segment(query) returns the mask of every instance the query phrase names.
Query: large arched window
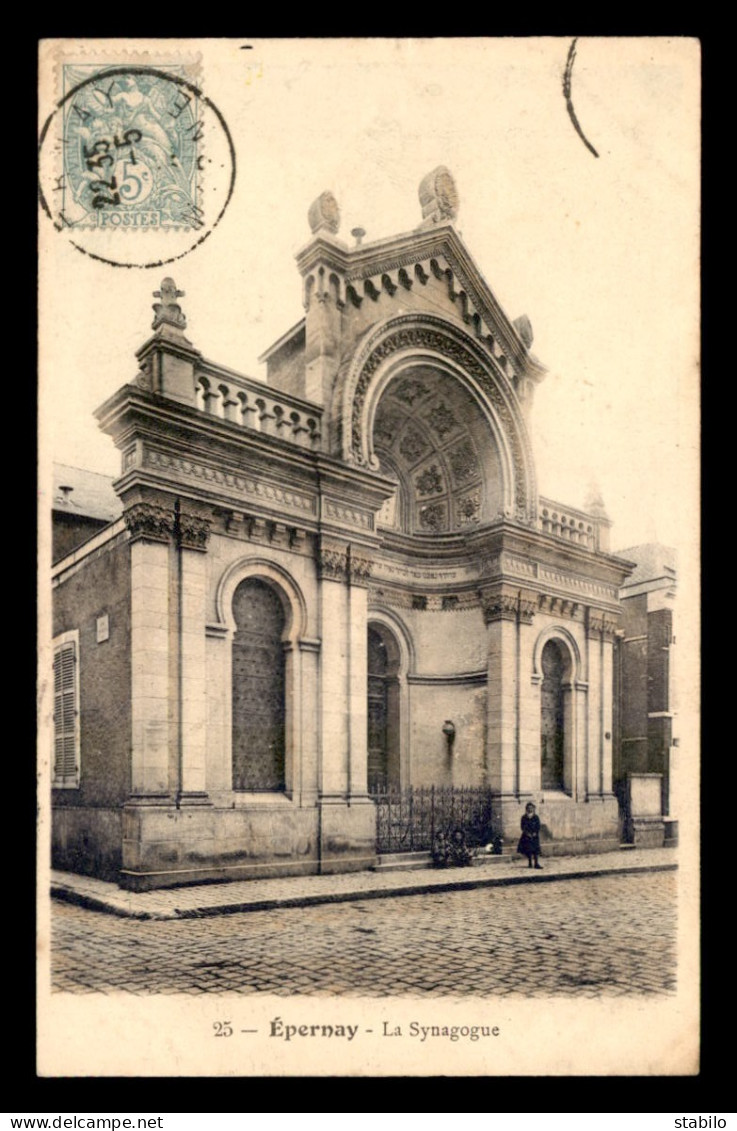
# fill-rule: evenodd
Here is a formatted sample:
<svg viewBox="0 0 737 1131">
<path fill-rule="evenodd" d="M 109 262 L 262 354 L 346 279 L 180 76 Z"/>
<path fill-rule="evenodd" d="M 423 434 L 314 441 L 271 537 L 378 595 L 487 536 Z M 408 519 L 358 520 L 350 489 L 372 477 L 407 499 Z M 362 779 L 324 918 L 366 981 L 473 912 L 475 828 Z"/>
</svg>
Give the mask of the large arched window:
<svg viewBox="0 0 737 1131">
<path fill-rule="evenodd" d="M 393 635 L 384 625 L 373 624 L 368 627 L 368 755 L 367 772 L 369 793 L 391 786 L 399 784 L 400 741 L 399 732 L 399 647 Z"/>
<path fill-rule="evenodd" d="M 541 701 L 541 783 L 543 790 L 564 790 L 564 779 L 565 724 L 563 687 L 564 659 L 559 645 L 550 639 L 543 647 L 541 659 L 542 674 Z"/>
<path fill-rule="evenodd" d="M 235 628 L 232 646 L 232 715 L 233 789 L 250 791 L 283 791 L 285 787 L 285 660 L 283 640 L 285 615 L 281 600 L 273 588 L 258 578 L 247 578 L 236 587 L 232 605 Z"/>
</svg>

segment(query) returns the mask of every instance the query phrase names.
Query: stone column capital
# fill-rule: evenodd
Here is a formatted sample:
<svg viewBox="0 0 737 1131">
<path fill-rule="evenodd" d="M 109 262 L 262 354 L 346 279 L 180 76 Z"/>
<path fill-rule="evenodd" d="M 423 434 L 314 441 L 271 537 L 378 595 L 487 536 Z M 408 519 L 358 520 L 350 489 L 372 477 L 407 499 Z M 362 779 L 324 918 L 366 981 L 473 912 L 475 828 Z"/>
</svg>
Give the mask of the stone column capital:
<svg viewBox="0 0 737 1131">
<path fill-rule="evenodd" d="M 154 541 L 162 543 L 169 543 L 174 534 L 175 526 L 175 514 L 174 509 L 147 502 L 137 502 L 125 510 L 123 516 L 129 532 L 131 542 L 139 540 Z"/>
<path fill-rule="evenodd" d="M 321 536 L 318 542 L 317 551 L 317 561 L 318 573 L 321 579 L 325 580 L 346 581 L 349 573 L 348 544 L 339 541 Z"/>
<path fill-rule="evenodd" d="M 486 625 L 502 620 L 531 624 L 538 607 L 537 594 L 508 585 L 497 585 L 483 588 L 479 593 L 484 619 Z"/>
<path fill-rule="evenodd" d="M 373 561 L 372 557 L 358 549 L 349 546 L 348 560 L 349 570 L 349 577 L 352 585 L 368 588 L 373 566 Z"/>
<path fill-rule="evenodd" d="M 355 547 L 350 543 L 346 543 L 339 540 L 322 536 L 319 541 L 317 556 L 318 571 L 321 578 L 325 579 L 348 582 L 353 585 L 368 588 L 373 566 L 373 558 L 361 547 Z"/>
<path fill-rule="evenodd" d="M 181 511 L 178 517 L 178 531 L 180 542 L 183 548 L 202 551 L 206 551 L 211 531 L 211 521 L 198 514 Z"/>
</svg>

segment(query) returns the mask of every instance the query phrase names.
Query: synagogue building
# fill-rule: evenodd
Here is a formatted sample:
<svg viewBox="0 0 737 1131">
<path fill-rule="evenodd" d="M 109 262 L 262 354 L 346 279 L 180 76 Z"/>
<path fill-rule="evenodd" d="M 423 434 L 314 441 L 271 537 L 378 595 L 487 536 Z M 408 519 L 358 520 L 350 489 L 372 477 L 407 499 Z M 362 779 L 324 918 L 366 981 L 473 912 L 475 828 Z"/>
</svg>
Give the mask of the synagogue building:
<svg viewBox="0 0 737 1131">
<path fill-rule="evenodd" d="M 545 376 L 527 316 L 507 317 L 455 228 L 458 199 L 452 175 L 441 166 L 421 181 L 418 226 L 411 232 L 367 243 L 358 229 L 344 239 L 336 199 L 325 191 L 309 209 L 310 238 L 295 259 L 305 315 L 265 351 L 266 381 L 253 379 L 203 355 L 207 326 L 189 329 L 177 285 L 167 277 L 156 294 L 152 332 L 137 352 L 137 369 L 95 414 L 121 455 L 114 493 L 96 478 L 57 484 L 54 637 L 53 853 L 56 866 L 96 874 L 138 890 L 206 880 L 370 869 L 384 850 L 421 847 L 448 821 L 470 838 L 514 848 L 527 801 L 538 805 L 545 854 L 618 849 L 624 829 L 614 778 L 615 637 L 623 632 L 620 592 L 634 564 L 609 552 L 609 520 L 600 501 L 580 510 L 540 495 L 528 430 L 535 390 Z M 627 719 L 627 741 L 658 730 L 643 717 Z M 626 764 L 641 770 L 631 741 Z"/>
</svg>

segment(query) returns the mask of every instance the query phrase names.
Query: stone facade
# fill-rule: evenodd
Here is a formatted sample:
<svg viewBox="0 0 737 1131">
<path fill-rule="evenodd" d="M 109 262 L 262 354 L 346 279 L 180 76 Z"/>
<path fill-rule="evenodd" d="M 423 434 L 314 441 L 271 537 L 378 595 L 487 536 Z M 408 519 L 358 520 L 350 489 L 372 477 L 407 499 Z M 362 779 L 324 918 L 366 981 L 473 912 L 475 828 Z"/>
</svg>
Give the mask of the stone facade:
<svg viewBox="0 0 737 1131">
<path fill-rule="evenodd" d="M 138 352 L 139 376 L 116 392 L 96 413 L 101 427 L 122 452 L 116 488 L 124 518 L 54 567 L 58 600 L 66 603 L 59 631 L 78 628 L 89 600 L 103 607 L 113 598 L 99 572 L 125 554 L 129 632 L 109 639 L 120 658 L 114 688 L 127 703 L 126 723 L 110 743 L 126 751 L 126 791 L 117 790 L 121 833 L 111 831 L 110 859 L 120 857 L 120 882 L 127 887 L 156 887 L 207 879 L 366 869 L 376 861 L 376 808 L 368 787 L 485 786 L 493 791 L 495 832 L 515 844 L 525 803 L 537 801 L 548 853 L 613 848 L 619 843 L 617 801 L 613 792 L 613 642 L 620 620 L 619 589 L 631 566 L 608 552 L 608 522 L 600 507 L 588 514 L 539 497 L 527 425 L 535 386 L 546 371 L 531 352 L 532 329 L 526 316 L 510 322 L 475 266 L 453 224 L 459 199 L 448 170 L 436 170 L 421 182 L 422 222 L 416 232 L 350 248 L 339 239 L 339 208 L 328 192 L 309 211 L 313 237 L 297 256 L 306 316 L 262 356 L 267 365 L 267 383 L 205 360 L 187 336 L 181 296 L 172 280 L 163 280 L 155 307 L 154 332 Z M 57 811 L 71 830 L 69 809 L 84 813 L 90 780 L 108 772 L 84 754 L 79 791 L 66 790 Z M 281 696 L 282 726 L 264 702 L 251 710 L 260 672 L 278 669 L 270 694 Z M 261 717 L 268 734 L 252 730 L 253 772 L 244 773 L 249 729 Z M 82 731 L 105 700 L 80 699 Z M 273 615 L 255 612 L 264 585 L 277 601 Z M 95 661 L 82 640 L 79 668 Z M 88 587 L 78 604 L 70 586 Z"/>
</svg>

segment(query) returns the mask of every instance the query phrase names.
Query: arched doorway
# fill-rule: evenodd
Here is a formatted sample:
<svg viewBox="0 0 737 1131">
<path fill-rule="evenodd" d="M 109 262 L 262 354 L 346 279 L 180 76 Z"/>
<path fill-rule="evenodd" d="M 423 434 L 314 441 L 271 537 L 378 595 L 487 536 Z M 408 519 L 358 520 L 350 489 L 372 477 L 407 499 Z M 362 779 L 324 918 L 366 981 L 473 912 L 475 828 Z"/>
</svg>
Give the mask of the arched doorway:
<svg viewBox="0 0 737 1131">
<path fill-rule="evenodd" d="M 232 717 L 233 789 L 248 791 L 283 791 L 285 787 L 285 659 L 283 642 L 285 615 L 282 603 L 274 588 L 258 578 L 247 578 L 236 587 L 232 605 L 235 628 L 232 646 Z"/>
<path fill-rule="evenodd" d="M 559 645 L 550 639 L 543 647 L 541 658 L 542 675 L 541 700 L 541 785 L 543 790 L 564 790 L 565 722 L 563 684 L 565 661 Z"/>
<path fill-rule="evenodd" d="M 399 646 L 387 626 L 374 623 L 368 627 L 368 734 L 367 785 L 369 793 L 374 793 L 391 786 L 399 786 L 399 682 L 398 678 L 399 660 Z"/>
</svg>

